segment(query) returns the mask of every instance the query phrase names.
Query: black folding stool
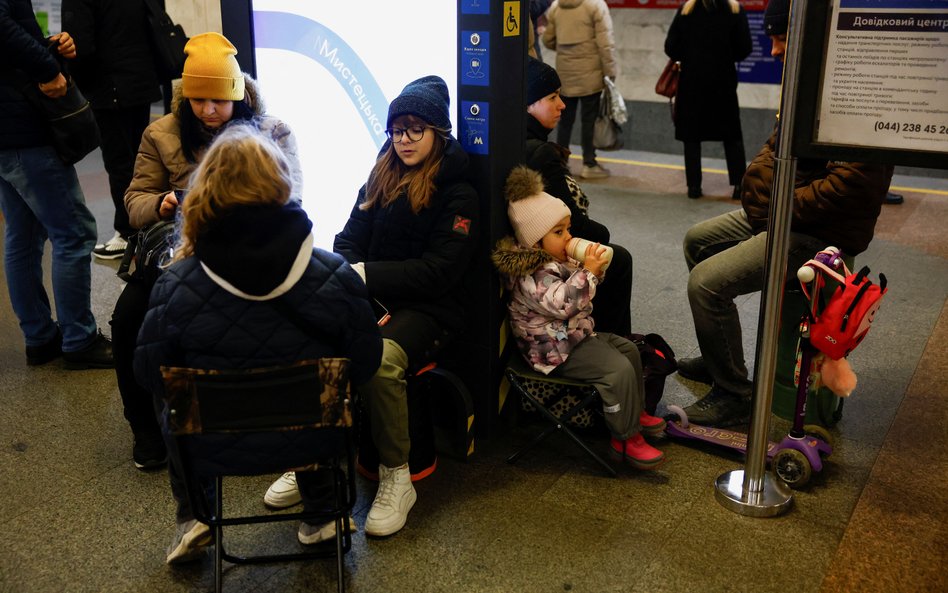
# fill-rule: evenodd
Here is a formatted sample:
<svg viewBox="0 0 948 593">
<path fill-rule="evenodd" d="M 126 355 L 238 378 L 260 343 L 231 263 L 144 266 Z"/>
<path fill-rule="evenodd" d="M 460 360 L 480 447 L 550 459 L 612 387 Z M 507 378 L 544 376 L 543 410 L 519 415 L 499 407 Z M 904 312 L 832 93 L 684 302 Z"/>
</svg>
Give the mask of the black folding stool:
<svg viewBox="0 0 948 593">
<path fill-rule="evenodd" d="M 344 593 L 343 555 L 351 548 L 349 517 L 356 498 L 354 461 L 355 453 L 349 392 L 348 359 L 323 358 L 277 367 L 234 370 L 215 370 L 162 367 L 172 442 L 169 453 L 181 472 L 195 518 L 211 527 L 215 544 L 215 591 L 222 592 L 222 560 L 237 564 L 247 564 L 331 557 L 336 557 L 338 592 Z M 301 512 L 223 517 L 223 477 L 228 476 L 248 476 L 317 469 L 332 471 L 334 496 L 331 506 Z M 223 527 L 296 520 L 318 523 L 328 518 L 336 523 L 335 545 L 331 550 L 321 546 L 307 552 L 248 556 L 226 553 L 223 543 Z M 208 492 L 209 481 L 215 485 L 213 493 Z"/>
<path fill-rule="evenodd" d="M 506 368 L 505 375 L 511 386 L 534 407 L 545 420 L 549 421 L 551 425 L 538 434 L 527 444 L 508 457 L 508 463 L 514 463 L 525 453 L 559 430 L 570 438 L 612 477 L 616 477 L 617 472 L 610 464 L 588 446 L 569 426 L 570 421 L 582 414 L 593 414 L 595 406 L 601 405 L 600 395 L 594 386 L 581 382 L 544 375 L 528 367 L 518 352 L 513 352 Z M 541 390 L 548 393 L 541 394 Z"/>
</svg>

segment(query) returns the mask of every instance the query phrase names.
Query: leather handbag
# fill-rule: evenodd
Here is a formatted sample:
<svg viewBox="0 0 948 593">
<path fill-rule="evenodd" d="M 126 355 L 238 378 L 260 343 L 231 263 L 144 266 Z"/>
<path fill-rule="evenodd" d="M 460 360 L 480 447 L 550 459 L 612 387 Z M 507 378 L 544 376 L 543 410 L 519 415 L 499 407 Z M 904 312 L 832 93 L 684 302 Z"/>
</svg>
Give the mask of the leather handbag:
<svg viewBox="0 0 948 593">
<path fill-rule="evenodd" d="M 59 157 L 68 165 L 75 164 L 99 146 L 101 140 L 99 128 L 89 102 L 81 92 L 68 72 L 66 65 L 56 50 L 58 42 L 51 42 L 49 50 L 59 61 L 61 70 L 67 81 L 67 87 L 65 95 L 55 98 L 49 97 L 39 89 L 38 85 L 24 76 L 20 76 L 20 90 L 26 98 L 48 123 L 51 133 L 51 143 Z"/>
<path fill-rule="evenodd" d="M 655 86 L 655 93 L 673 100 L 677 95 L 680 69 L 680 62 L 669 59 L 660 76 Z"/>
<path fill-rule="evenodd" d="M 175 23 L 162 7 L 158 0 L 145 0 L 147 19 L 157 68 L 162 78 L 166 80 L 173 80 L 181 77 L 186 56 L 184 52 L 184 48 L 189 39 L 180 25 Z"/>
</svg>

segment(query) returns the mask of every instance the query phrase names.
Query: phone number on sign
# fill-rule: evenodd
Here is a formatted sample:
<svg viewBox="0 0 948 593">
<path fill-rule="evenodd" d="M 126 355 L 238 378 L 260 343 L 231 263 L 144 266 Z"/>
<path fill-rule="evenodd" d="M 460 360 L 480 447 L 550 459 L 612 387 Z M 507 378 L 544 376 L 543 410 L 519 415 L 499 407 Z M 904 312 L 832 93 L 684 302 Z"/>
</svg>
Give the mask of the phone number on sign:
<svg viewBox="0 0 948 593">
<path fill-rule="evenodd" d="M 913 133 L 948 134 L 948 125 L 923 124 L 911 122 L 885 121 L 877 121 L 875 124 L 875 131 L 887 131 Z"/>
</svg>

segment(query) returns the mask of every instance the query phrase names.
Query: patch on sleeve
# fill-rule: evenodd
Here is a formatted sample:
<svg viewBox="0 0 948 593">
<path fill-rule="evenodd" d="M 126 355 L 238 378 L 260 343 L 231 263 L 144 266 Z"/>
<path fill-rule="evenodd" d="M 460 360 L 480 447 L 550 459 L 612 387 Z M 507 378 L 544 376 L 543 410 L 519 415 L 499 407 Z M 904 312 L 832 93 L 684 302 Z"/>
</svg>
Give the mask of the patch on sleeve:
<svg viewBox="0 0 948 593">
<path fill-rule="evenodd" d="M 454 221 L 452 230 L 457 233 L 467 236 L 470 231 L 471 219 L 456 214 Z"/>
</svg>

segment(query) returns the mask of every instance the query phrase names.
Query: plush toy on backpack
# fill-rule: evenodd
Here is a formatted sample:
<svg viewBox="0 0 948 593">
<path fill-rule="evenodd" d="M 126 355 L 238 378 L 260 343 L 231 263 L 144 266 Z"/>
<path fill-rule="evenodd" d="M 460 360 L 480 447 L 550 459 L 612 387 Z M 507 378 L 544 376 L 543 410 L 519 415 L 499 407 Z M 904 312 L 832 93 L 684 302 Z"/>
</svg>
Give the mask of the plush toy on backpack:
<svg viewBox="0 0 948 593">
<path fill-rule="evenodd" d="M 847 397 L 856 389 L 857 379 L 855 373 L 846 358 L 833 359 L 821 353 L 812 360 L 811 375 L 814 384 L 812 388 L 817 389 L 822 385 L 826 387 L 838 397 Z"/>
</svg>

